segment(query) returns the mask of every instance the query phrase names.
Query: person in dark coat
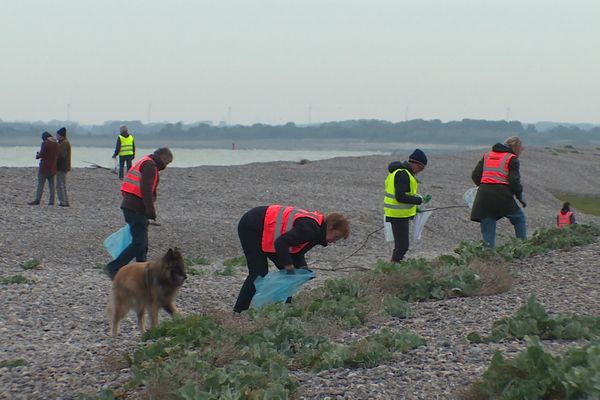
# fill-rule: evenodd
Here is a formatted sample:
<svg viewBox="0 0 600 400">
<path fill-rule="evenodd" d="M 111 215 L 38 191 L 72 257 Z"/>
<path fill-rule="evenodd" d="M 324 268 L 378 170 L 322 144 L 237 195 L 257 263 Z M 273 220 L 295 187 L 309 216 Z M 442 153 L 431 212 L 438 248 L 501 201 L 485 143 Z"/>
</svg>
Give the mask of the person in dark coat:
<svg viewBox="0 0 600 400">
<path fill-rule="evenodd" d="M 59 144 L 59 153 L 57 161 L 57 166 L 56 183 L 59 206 L 65 207 L 69 207 L 69 203 L 66 185 L 66 175 L 71 169 L 71 146 L 67 138 L 66 128 L 62 127 L 55 133 Z"/>
<path fill-rule="evenodd" d="M 513 136 L 506 139 L 505 143 L 497 143 L 492 147 L 492 151 L 485 154 L 472 172 L 472 180 L 479 187 L 473 205 L 471 213 L 471 220 L 479 222 L 484 242 L 489 247 L 495 247 L 497 220 L 506 216 L 514 227 L 516 237 L 520 239 L 526 239 L 527 235 L 525 214 L 516 202 L 515 197 L 520 203 L 524 209 L 527 205 L 523 197 L 523 188 L 521 183 L 519 167 L 519 157 L 523 150 L 523 146 L 520 138 Z"/>
<path fill-rule="evenodd" d="M 120 208 L 122 209 L 125 221 L 129 225 L 132 238 L 131 244 L 122 251 L 119 256 L 106 265 L 106 272 L 112 281 L 119 269 L 127 264 L 134 258 L 139 262 L 147 261 L 148 243 L 148 230 L 149 220 L 157 219 L 156 210 L 154 204 L 156 200 L 159 181 L 159 172 L 165 169 L 173 160 L 173 155 L 169 148 L 164 147 L 156 150 L 151 154 L 140 159 L 126 175 L 121 186 L 121 192 L 123 197 Z"/>
<path fill-rule="evenodd" d="M 325 216 L 317 212 L 309 212 L 298 208 L 275 205 L 257 207 L 250 210 L 243 215 L 238 224 L 238 233 L 242 248 L 246 257 L 249 273 L 241 289 L 233 311 L 239 313 L 248 309 L 256 290 L 253 281 L 259 276 L 265 276 L 268 272 L 268 258 L 272 261 L 278 269 L 293 273 L 296 268 L 306 268 L 307 264 L 304 255 L 316 245 L 326 246 L 340 239 L 347 239 L 350 231 L 349 223 L 343 215 L 338 213 L 332 213 Z"/>
<path fill-rule="evenodd" d="M 45 184 L 48 180 L 49 188 L 49 196 L 48 205 L 53 205 L 55 197 L 55 178 L 57 171 L 57 160 L 59 152 L 59 147 L 55 138 L 49 132 L 43 132 L 42 137 L 42 144 L 40 150 L 36 155 L 36 159 L 40 159 L 38 171 L 38 181 L 36 193 L 34 201 L 27 203 L 30 205 L 40 205 L 41 200 Z"/>
</svg>

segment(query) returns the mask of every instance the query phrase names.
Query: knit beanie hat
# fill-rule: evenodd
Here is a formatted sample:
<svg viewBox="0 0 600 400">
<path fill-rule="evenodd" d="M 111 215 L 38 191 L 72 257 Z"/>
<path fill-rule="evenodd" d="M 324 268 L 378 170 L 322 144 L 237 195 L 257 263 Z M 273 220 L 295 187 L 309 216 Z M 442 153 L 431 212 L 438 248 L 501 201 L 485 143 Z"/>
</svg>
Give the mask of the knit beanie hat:
<svg viewBox="0 0 600 400">
<path fill-rule="evenodd" d="M 42 135 L 42 140 L 46 140 L 47 138 L 52 136 L 49 132 L 45 131 L 44 131 Z"/>
<path fill-rule="evenodd" d="M 62 136 L 62 137 L 66 137 L 66 129 L 67 128 L 63 127 L 61 128 L 55 132 L 57 133 L 55 134 Z"/>
<path fill-rule="evenodd" d="M 415 149 L 411 155 L 409 157 L 409 161 L 415 162 L 420 164 L 424 166 L 426 166 L 428 161 L 426 156 L 424 152 L 423 151 L 419 149 Z"/>
</svg>

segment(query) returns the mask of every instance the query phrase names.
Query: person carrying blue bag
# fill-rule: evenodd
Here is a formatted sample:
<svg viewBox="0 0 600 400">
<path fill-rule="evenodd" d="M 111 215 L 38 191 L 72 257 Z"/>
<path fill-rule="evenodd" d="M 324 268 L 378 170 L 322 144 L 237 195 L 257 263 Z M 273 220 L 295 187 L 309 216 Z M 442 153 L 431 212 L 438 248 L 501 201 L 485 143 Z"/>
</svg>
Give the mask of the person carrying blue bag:
<svg viewBox="0 0 600 400">
<path fill-rule="evenodd" d="M 106 272 L 112 281 L 120 268 L 127 265 L 134 257 L 138 263 L 146 261 L 148 246 L 148 231 L 149 219 L 156 220 L 156 211 L 154 205 L 157 195 L 157 188 L 159 181 L 159 172 L 167 167 L 173 160 L 173 154 L 167 147 L 157 149 L 154 153 L 142 158 L 131 168 L 125 177 L 121 186 L 121 192 L 123 196 L 121 207 L 126 222 L 129 226 L 132 239 L 131 243 L 113 260 L 106 267 Z"/>
<path fill-rule="evenodd" d="M 256 292 L 254 283 L 258 276 L 265 277 L 268 272 L 268 258 L 272 261 L 278 269 L 292 273 L 301 268 L 305 269 L 307 265 L 304 254 L 317 245 L 326 246 L 341 239 L 348 239 L 350 228 L 348 220 L 341 213 L 331 213 L 325 216 L 318 212 L 311 212 L 291 206 L 269 205 L 254 208 L 245 213 L 240 220 L 238 226 L 238 233 L 243 251 L 246 257 L 249 273 L 241 288 L 239 295 L 234 307 L 234 312 L 239 313 L 248 309 Z"/>
</svg>

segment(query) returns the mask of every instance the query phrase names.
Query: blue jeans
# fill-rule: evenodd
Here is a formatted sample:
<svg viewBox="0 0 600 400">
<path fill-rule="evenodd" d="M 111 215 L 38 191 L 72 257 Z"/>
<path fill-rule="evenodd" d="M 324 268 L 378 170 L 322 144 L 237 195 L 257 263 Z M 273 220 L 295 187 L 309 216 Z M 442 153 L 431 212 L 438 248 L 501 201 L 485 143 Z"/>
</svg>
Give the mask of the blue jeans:
<svg viewBox="0 0 600 400">
<path fill-rule="evenodd" d="M 123 179 L 125 173 L 129 171 L 130 170 L 132 165 L 132 161 L 134 157 L 133 155 L 127 155 L 125 156 L 119 156 L 119 179 Z M 125 169 L 124 171 L 125 163 L 127 168 L 126 171 Z"/>
<path fill-rule="evenodd" d="M 487 246 L 491 248 L 495 248 L 496 234 L 496 224 L 497 220 L 494 218 L 485 218 L 480 221 L 480 225 L 483 239 Z M 522 209 L 520 209 L 515 213 L 504 216 L 509 219 L 511 224 L 514 226 L 516 237 L 523 240 L 527 238 L 526 221 L 526 217 Z"/>
<path fill-rule="evenodd" d="M 128 264 L 135 256 L 136 262 L 143 262 L 147 260 L 148 242 L 148 218 L 144 215 L 132 211 L 127 209 L 123 209 L 125 220 L 130 227 L 130 231 L 132 236 L 132 243 L 121 252 L 121 254 L 107 265 L 107 272 L 112 280 L 120 268 Z"/>
</svg>

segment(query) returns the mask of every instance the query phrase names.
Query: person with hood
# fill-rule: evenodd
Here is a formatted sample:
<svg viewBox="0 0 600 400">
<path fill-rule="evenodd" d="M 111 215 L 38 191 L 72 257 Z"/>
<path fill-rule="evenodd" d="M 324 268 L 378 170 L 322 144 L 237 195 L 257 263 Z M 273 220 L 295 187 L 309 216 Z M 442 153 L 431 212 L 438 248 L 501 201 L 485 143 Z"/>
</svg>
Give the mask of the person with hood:
<svg viewBox="0 0 600 400">
<path fill-rule="evenodd" d="M 277 205 L 255 207 L 245 213 L 240 220 L 238 226 L 238 233 L 242 248 L 246 258 L 249 273 L 241 288 L 240 292 L 234 307 L 234 312 L 239 313 L 248 309 L 256 292 L 254 281 L 259 276 L 265 277 L 268 272 L 268 258 L 272 261 L 278 269 L 293 273 L 296 268 L 306 268 L 307 264 L 304 255 L 316 245 L 326 246 L 330 243 L 334 243 L 340 239 L 347 239 L 350 231 L 349 222 L 341 213 L 331 213 L 326 216 L 316 211 L 310 212 L 296 207 Z"/>
<path fill-rule="evenodd" d="M 421 210 L 417 206 L 431 201 L 431 195 L 427 195 L 422 198 L 418 193 L 418 182 L 414 176 L 424 170 L 429 160 L 421 149 L 415 149 L 409 157 L 408 161 L 402 162 L 397 161 L 389 164 L 388 169 L 389 173 L 385 181 L 384 213 L 386 222 L 391 224 L 394 241 L 394 248 L 390 262 L 400 262 L 404 257 L 409 248 L 409 220 L 413 218 Z"/>
<path fill-rule="evenodd" d="M 117 140 L 115 150 L 112 157 L 114 159 L 119 155 L 119 179 L 123 181 L 124 171 L 124 167 L 126 163 L 128 172 L 131 169 L 132 161 L 135 157 L 135 141 L 133 136 L 128 131 L 127 126 L 123 125 L 120 128 L 120 134 Z"/>
<path fill-rule="evenodd" d="M 57 141 L 50 133 L 45 131 L 42 135 L 42 142 L 40 150 L 36 155 L 36 159 L 40 159 L 38 171 L 38 181 L 35 199 L 27 204 L 30 205 L 40 205 L 41 200 L 45 184 L 48 180 L 49 190 L 49 194 L 48 205 L 54 205 L 55 193 L 55 176 L 57 172 L 57 160 L 59 152 L 59 147 Z"/>
<path fill-rule="evenodd" d="M 67 138 L 66 128 L 62 127 L 56 132 L 56 136 L 59 146 L 59 153 L 57 161 L 57 170 L 56 179 L 57 193 L 59 204 L 57 205 L 64 207 L 69 207 L 69 203 L 66 185 L 66 174 L 71 170 L 71 146 Z"/>
<path fill-rule="evenodd" d="M 556 218 L 556 225 L 558 229 L 560 229 L 566 226 L 576 224 L 575 215 L 570 209 L 570 203 L 566 201 L 563 205 Z"/>
<path fill-rule="evenodd" d="M 123 198 L 120 206 L 123 212 L 126 223 L 129 225 L 132 238 L 131 244 L 123 250 L 119 256 L 106 265 L 106 271 L 112 281 L 120 268 L 127 264 L 134 258 L 139 262 L 147 261 L 148 241 L 148 231 L 149 219 L 155 220 L 157 216 L 154 205 L 157 195 L 157 187 L 159 183 L 159 171 L 163 170 L 173 161 L 173 155 L 169 148 L 158 148 L 155 152 L 142 158 L 129 170 L 121 186 L 121 191 Z"/>
<path fill-rule="evenodd" d="M 523 211 L 515 201 L 515 197 L 520 203 L 524 209 L 527 205 L 523 198 L 523 190 L 520 178 L 519 164 L 519 157 L 524 148 L 521 139 L 516 136 L 511 136 L 502 143 L 496 143 L 489 152 L 485 154 L 472 172 L 472 180 L 479 187 L 473 205 L 471 213 L 471 220 L 480 223 L 483 240 L 488 247 L 494 248 L 496 239 L 496 224 L 499 219 L 506 217 L 514 227 L 516 237 L 520 239 L 526 239 L 527 235 L 526 224 L 526 217 Z"/>
</svg>

